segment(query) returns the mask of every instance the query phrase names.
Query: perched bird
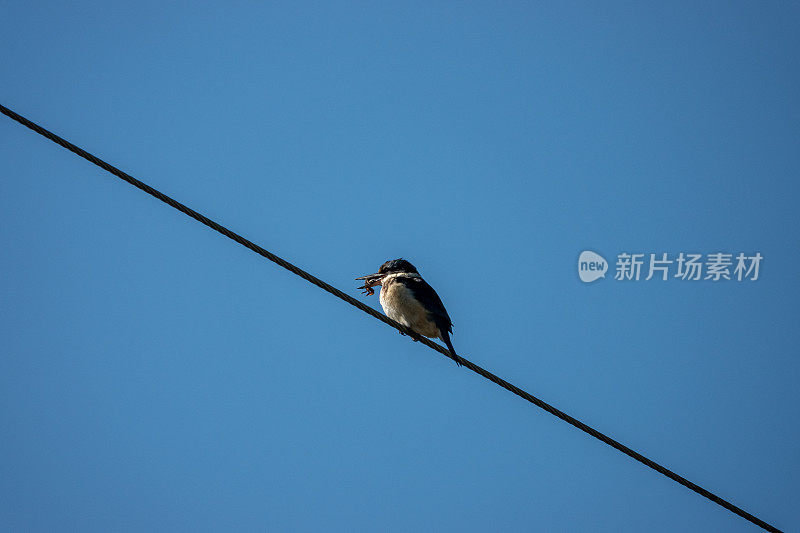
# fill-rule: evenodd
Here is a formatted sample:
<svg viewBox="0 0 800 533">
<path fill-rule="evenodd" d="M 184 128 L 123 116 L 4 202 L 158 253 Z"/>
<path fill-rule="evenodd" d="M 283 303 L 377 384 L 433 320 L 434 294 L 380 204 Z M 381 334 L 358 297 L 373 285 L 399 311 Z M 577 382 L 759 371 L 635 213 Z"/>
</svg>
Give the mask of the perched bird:
<svg viewBox="0 0 800 533">
<path fill-rule="evenodd" d="M 440 298 L 433 288 L 422 278 L 415 267 L 409 262 L 403 259 L 396 259 L 385 262 L 380 268 L 378 273 L 356 278 L 358 280 L 364 280 L 364 284 L 361 288 L 367 296 L 375 293 L 371 287 L 381 285 L 379 300 L 386 315 L 396 321 L 408 327 L 417 334 L 432 338 L 439 338 L 445 343 L 456 363 L 461 367 L 461 361 L 451 343 L 452 322 Z"/>
</svg>

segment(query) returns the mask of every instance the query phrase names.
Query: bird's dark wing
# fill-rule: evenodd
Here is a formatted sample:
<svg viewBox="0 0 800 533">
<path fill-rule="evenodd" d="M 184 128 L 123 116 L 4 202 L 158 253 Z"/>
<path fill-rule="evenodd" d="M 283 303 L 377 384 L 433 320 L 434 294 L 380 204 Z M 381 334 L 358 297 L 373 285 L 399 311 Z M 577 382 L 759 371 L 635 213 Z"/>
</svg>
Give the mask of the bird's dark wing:
<svg viewBox="0 0 800 533">
<path fill-rule="evenodd" d="M 436 324 L 440 331 L 452 332 L 452 322 L 439 296 L 431 286 L 421 278 L 404 278 L 405 285 L 411 291 L 415 298 L 429 311 L 431 318 Z"/>
<path fill-rule="evenodd" d="M 412 293 L 414 298 L 420 302 L 429 312 L 430 319 L 433 320 L 439 330 L 442 339 L 447 346 L 454 361 L 460 366 L 462 365 L 462 360 L 456 353 L 449 336 L 452 331 L 452 322 L 440 298 L 433 288 L 421 278 L 401 278 L 403 283 Z"/>
</svg>

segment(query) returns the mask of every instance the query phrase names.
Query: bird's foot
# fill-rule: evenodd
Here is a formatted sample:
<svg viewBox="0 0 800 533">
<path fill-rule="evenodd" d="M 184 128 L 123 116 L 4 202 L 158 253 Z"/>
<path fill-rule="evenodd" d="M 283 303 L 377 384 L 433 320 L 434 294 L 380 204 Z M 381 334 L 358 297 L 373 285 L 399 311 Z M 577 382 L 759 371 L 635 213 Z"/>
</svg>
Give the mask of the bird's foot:
<svg viewBox="0 0 800 533">
<path fill-rule="evenodd" d="M 421 340 L 422 337 L 418 334 L 412 331 L 409 335 L 413 341 L 417 342 Z M 407 334 L 403 331 L 399 331 L 400 334 L 404 336 Z"/>
</svg>

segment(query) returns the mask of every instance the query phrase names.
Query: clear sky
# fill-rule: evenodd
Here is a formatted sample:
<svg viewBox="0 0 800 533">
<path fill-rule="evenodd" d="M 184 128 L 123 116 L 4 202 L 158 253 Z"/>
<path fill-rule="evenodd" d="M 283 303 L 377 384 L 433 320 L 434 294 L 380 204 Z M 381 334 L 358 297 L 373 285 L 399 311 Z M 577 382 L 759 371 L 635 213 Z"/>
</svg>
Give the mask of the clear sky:
<svg viewBox="0 0 800 533">
<path fill-rule="evenodd" d="M 800 168 L 800 7 L 789 2 L 538 2 L 384 2 L 3 2 L 0 20 L 0 102 L 375 307 L 379 299 L 360 296 L 353 279 L 398 256 L 410 260 L 439 292 L 455 324 L 453 342 L 461 354 L 784 530 L 800 530 L 800 423 L 798 175 Z M 754 531 L 756 527 L 422 346 L 11 121 L 0 116 L 0 529 L 11 531 Z M 618 253 L 762 253 L 758 281 L 614 280 Z M 611 264 L 605 279 L 582 283 L 576 261 L 583 250 L 597 251 Z"/>
</svg>

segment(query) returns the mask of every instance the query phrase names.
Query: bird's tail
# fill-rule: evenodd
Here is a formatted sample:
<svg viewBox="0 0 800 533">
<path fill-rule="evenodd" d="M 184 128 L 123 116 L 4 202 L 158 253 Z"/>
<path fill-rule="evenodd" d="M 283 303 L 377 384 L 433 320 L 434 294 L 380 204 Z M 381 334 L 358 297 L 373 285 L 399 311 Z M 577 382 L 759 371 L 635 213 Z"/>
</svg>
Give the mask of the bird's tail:
<svg viewBox="0 0 800 533">
<path fill-rule="evenodd" d="M 455 361 L 458 366 L 462 365 L 460 357 L 456 353 L 453 347 L 448 331 L 440 328 L 440 337 L 445 343 L 449 350 L 451 354 L 452 359 Z"/>
</svg>

